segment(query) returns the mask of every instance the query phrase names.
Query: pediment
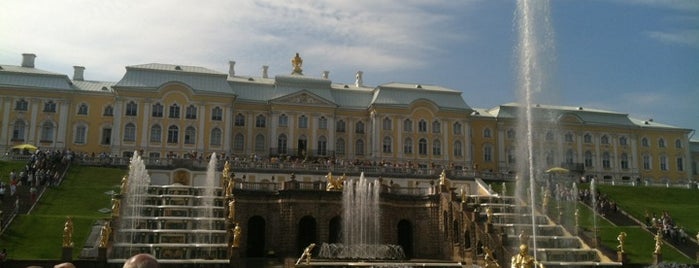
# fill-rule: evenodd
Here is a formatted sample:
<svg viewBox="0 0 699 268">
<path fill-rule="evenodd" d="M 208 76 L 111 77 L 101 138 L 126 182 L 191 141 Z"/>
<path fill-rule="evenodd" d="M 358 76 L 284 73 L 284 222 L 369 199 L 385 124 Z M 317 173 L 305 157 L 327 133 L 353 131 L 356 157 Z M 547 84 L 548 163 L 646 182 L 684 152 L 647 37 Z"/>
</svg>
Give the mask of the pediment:
<svg viewBox="0 0 699 268">
<path fill-rule="evenodd" d="M 331 101 L 318 96 L 306 90 L 302 90 L 297 92 L 276 98 L 270 101 L 271 103 L 278 104 L 305 105 L 310 106 L 319 106 L 336 107 L 337 105 Z"/>
</svg>

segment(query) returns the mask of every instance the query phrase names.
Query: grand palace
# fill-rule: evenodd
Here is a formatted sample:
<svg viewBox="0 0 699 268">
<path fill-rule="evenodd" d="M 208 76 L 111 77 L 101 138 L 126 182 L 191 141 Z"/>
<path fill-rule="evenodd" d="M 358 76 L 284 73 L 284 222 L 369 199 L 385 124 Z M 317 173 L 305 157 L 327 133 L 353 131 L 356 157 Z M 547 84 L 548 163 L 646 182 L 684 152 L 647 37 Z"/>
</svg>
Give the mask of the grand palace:
<svg viewBox="0 0 699 268">
<path fill-rule="evenodd" d="M 519 137 L 517 131 L 518 104 L 510 103 L 491 108 L 475 108 L 466 103 L 461 90 L 416 83 L 388 83 L 375 86 L 364 85 L 361 70 L 353 83 L 332 82 L 325 71 L 319 78 L 303 74 L 299 54 L 292 61 L 293 67 L 289 74 L 270 76 L 265 66 L 259 76 L 236 74 L 233 60 L 227 73 L 196 66 L 154 63 L 126 66 L 126 71 L 120 81 L 95 81 L 85 78 L 83 66 L 75 66 L 73 77 L 36 68 L 34 54 L 23 54 L 21 64 L 0 64 L 0 151 L 14 154 L 12 147 L 22 144 L 32 144 L 44 149 L 69 149 L 78 153 L 129 157 L 137 150 L 150 159 L 187 158 L 217 154 L 265 159 L 323 159 L 338 162 L 364 162 L 421 169 L 433 167 L 481 173 L 512 174 L 518 160 L 515 151 Z M 644 181 L 657 183 L 698 181 L 699 141 L 691 141 L 694 130 L 665 124 L 648 119 L 633 118 L 624 113 L 580 107 L 536 105 L 533 112 L 539 114 L 534 135 L 538 148 L 535 156 L 545 160 L 546 168 L 563 166 L 585 177 L 617 181 Z"/>
</svg>

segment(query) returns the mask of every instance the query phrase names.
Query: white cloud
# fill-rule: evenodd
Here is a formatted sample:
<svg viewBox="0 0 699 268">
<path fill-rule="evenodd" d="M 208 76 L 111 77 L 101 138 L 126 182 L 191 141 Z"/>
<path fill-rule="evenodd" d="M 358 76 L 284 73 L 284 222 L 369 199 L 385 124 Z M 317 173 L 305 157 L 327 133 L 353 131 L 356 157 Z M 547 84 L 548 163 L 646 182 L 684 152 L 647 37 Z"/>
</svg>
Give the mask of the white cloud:
<svg viewBox="0 0 699 268">
<path fill-rule="evenodd" d="M 180 1 L 156 0 L 152 1 L 122 0 L 88 1 L 8 0 L 0 12 L 0 25 L 13 25 L 0 28 L 0 36 L 9 41 L 0 45 L 0 61 L 4 63 L 19 62 L 19 53 L 30 52 L 38 54 L 37 67 L 59 72 L 73 65 L 87 66 L 86 79 L 92 73 L 107 75 L 109 80 L 116 80 L 122 75 L 124 66 L 152 62 L 173 63 L 202 66 L 222 70 L 230 58 L 239 61 L 242 73 L 255 73 L 262 64 L 271 65 L 271 71 L 289 69 L 288 60 L 296 52 L 300 52 L 307 63 L 331 65 L 335 68 L 365 68 L 380 71 L 395 71 L 410 68 L 419 68 L 426 58 L 440 52 L 440 47 L 435 40 L 448 40 L 463 39 L 464 33 L 452 33 L 449 29 L 453 27 L 455 10 L 464 9 L 470 2 L 433 1 L 427 5 L 420 1 L 380 1 L 360 0 L 283 2 L 267 0 L 251 1 Z M 42 63 L 60 66 L 61 70 L 46 68 Z"/>
<path fill-rule="evenodd" d="M 659 31 L 652 31 L 646 32 L 646 35 L 653 39 L 655 39 L 664 43 L 677 44 L 684 45 L 692 47 L 699 48 L 699 30 L 679 30 L 675 31 L 667 32 Z"/>
</svg>

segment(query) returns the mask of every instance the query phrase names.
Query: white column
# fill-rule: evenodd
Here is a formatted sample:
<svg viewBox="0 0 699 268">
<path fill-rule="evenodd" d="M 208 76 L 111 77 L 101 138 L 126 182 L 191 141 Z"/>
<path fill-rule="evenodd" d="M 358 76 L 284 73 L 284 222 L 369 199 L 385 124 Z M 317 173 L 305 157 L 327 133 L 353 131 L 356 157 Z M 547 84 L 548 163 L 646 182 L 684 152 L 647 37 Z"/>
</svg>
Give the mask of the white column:
<svg viewBox="0 0 699 268">
<path fill-rule="evenodd" d="M 2 111 L 2 124 L 0 132 L 0 144 L 4 149 L 8 144 L 12 144 L 10 140 L 12 136 L 9 133 L 9 126 L 10 124 L 14 125 L 14 122 L 9 122 L 9 115 L 11 110 L 12 104 L 12 99 L 9 97 L 4 97 L 0 104 L 0 108 Z M 8 137 L 9 134 L 9 139 Z"/>
<path fill-rule="evenodd" d="M 206 125 L 205 123 L 210 121 L 210 118 L 207 117 L 208 113 L 204 104 L 199 104 L 197 107 L 197 113 L 196 117 L 199 123 L 197 134 L 197 139 L 196 144 L 197 152 L 201 153 L 205 153 L 205 148 L 208 146 L 205 144 L 205 138 L 204 136 L 208 133 L 210 133 L 210 129 L 206 129 Z"/>
<path fill-rule="evenodd" d="M 57 103 L 58 107 L 58 112 L 59 120 L 58 118 L 57 137 L 54 143 L 59 148 L 66 148 L 66 137 L 68 125 L 68 117 L 70 101 L 62 100 Z"/>
<path fill-rule="evenodd" d="M 381 157 L 383 151 L 379 149 L 382 145 L 382 140 L 379 136 L 381 128 L 377 127 L 378 121 L 381 121 L 376 119 L 377 115 L 375 111 L 372 111 L 370 115 L 370 124 L 366 125 L 368 137 L 370 137 L 370 141 L 368 143 L 372 151 L 371 152 L 372 159 L 377 159 L 377 157 Z"/>
<path fill-rule="evenodd" d="M 224 128 L 222 136 L 223 136 L 223 147 L 225 151 L 229 154 L 231 151 L 232 126 L 232 122 L 234 119 L 233 112 L 233 108 L 231 104 L 224 106 L 223 116 Z"/>
<path fill-rule="evenodd" d="M 112 127 L 112 134 L 111 138 L 112 150 L 113 153 L 117 153 L 120 148 L 121 138 L 122 118 L 125 116 L 123 112 L 124 108 L 124 100 L 118 97 L 115 104 L 113 113 L 114 123 Z M 165 127 L 165 131 L 167 131 L 167 127 Z"/>
<path fill-rule="evenodd" d="M 36 144 L 39 139 L 37 135 L 37 126 L 41 123 L 37 122 L 37 120 L 38 115 L 39 111 L 39 107 L 42 102 L 42 100 L 38 99 L 32 99 L 31 102 L 31 118 L 29 123 L 30 129 L 29 127 L 28 140 L 27 142 L 31 144 Z"/>
<path fill-rule="evenodd" d="M 141 139 L 140 147 L 143 148 L 147 148 L 149 143 L 149 139 L 148 136 L 150 131 L 149 124 L 150 126 L 151 111 L 152 103 L 150 100 L 146 100 L 143 104 L 143 114 L 142 119 L 143 117 L 142 123 L 140 129 L 141 136 L 140 141 Z M 141 156 L 144 157 L 146 156 Z"/>
</svg>

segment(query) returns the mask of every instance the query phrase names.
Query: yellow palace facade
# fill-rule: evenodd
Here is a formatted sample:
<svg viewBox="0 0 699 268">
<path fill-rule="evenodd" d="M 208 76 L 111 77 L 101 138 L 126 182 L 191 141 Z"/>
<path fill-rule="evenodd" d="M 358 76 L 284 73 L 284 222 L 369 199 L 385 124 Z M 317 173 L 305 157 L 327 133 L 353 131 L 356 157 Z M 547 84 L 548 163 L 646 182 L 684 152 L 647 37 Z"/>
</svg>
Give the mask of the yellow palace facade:
<svg viewBox="0 0 699 268">
<path fill-rule="evenodd" d="M 262 159 L 281 156 L 320 159 L 334 159 L 336 163 L 373 164 L 422 168 L 444 168 L 477 173 L 509 174 L 517 167 L 517 104 L 505 104 L 489 109 L 473 108 L 465 102 L 461 91 L 433 85 L 390 83 L 373 86 L 363 85 L 361 70 L 352 84 L 331 82 L 326 71 L 319 77 L 304 76 L 298 54 L 290 75 L 268 76 L 266 66 L 260 76 L 237 75 L 232 61 L 227 74 L 202 67 L 157 63 L 128 66 L 122 78 L 115 82 L 95 81 L 84 79 L 84 67 L 76 66 L 72 77 L 35 68 L 35 54 L 23 54 L 21 64 L 0 64 L 0 151 L 11 152 L 13 146 L 29 143 L 45 149 L 66 149 L 90 155 L 130 156 L 135 150 L 150 158 L 179 158 L 205 156 L 213 153 L 244 157 L 256 156 Z M 645 180 L 655 182 L 682 182 L 697 180 L 695 143 L 689 141 L 694 130 L 666 125 L 650 120 L 638 120 L 621 113 L 576 107 L 538 105 L 533 109 L 544 118 L 536 125 L 536 158 L 545 159 L 543 169 L 562 165 L 585 176 L 616 180 Z"/>
</svg>

